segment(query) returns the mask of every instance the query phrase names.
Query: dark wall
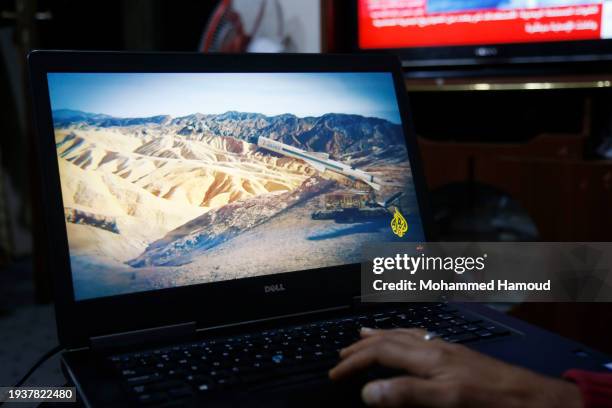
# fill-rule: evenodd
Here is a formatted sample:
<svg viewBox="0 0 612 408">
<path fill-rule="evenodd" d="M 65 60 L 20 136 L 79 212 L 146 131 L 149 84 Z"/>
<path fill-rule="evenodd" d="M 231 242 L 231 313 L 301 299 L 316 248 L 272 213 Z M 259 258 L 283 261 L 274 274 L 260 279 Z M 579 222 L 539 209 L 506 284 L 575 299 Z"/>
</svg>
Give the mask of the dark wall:
<svg viewBox="0 0 612 408">
<path fill-rule="evenodd" d="M 39 2 L 39 10 L 50 10 L 53 16 L 51 20 L 40 22 L 39 27 L 40 48 L 104 50 L 124 50 L 195 51 L 209 16 L 216 3 L 212 1 L 133 0 L 128 1 L 114 0 L 100 1 L 48 0 Z"/>
</svg>

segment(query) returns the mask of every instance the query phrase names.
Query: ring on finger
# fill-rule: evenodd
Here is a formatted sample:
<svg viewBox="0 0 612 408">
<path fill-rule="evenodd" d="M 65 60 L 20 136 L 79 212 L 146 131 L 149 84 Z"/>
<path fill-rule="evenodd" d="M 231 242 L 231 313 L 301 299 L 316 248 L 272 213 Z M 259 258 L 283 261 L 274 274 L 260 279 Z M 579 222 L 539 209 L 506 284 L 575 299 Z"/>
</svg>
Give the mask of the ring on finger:
<svg viewBox="0 0 612 408">
<path fill-rule="evenodd" d="M 423 340 L 428 341 L 430 341 L 438 337 L 438 334 L 434 332 L 428 332 L 423 336 Z"/>
</svg>

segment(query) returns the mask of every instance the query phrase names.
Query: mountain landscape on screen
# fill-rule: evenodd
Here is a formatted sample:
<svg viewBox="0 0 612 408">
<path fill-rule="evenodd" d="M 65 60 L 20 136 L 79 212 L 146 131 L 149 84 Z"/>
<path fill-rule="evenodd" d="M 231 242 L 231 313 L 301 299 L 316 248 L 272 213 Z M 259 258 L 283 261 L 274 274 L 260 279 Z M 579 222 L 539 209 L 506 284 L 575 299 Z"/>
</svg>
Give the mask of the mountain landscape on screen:
<svg viewBox="0 0 612 408">
<path fill-rule="evenodd" d="M 53 111 L 56 143 L 73 269 L 80 269 L 74 281 L 83 297 L 113 294 L 295 270 L 312 267 L 312 259 L 321 259 L 321 265 L 340 264 L 355 258 L 363 241 L 389 236 L 388 225 L 391 215 L 381 207 L 361 215 L 364 211 L 342 218 L 335 202 L 355 201 L 356 180 L 321 167 L 321 163 L 338 163 L 350 170 L 357 169 L 378 182 L 377 201 L 399 194 L 408 206 L 416 207 L 407 186 L 411 177 L 401 126 L 380 118 L 331 113 L 316 117 L 300 117 L 290 114 L 268 116 L 259 113 L 230 111 L 220 114 L 196 113 L 180 117 L 165 115 L 131 118 L 119 118 L 104 114 L 62 109 Z M 262 146 L 263 139 L 300 149 L 293 155 L 283 154 Z M 277 265 L 270 265 L 265 258 L 271 247 L 287 251 Z M 313 155 L 314 160 L 300 158 L 299 154 Z M 407 214 L 416 209 L 405 208 Z M 311 253 L 312 258 L 300 254 Z"/>
<path fill-rule="evenodd" d="M 75 299 L 80 300 L 265 275 L 317 269 L 332 274 L 338 266 L 362 262 L 364 246 L 373 242 L 410 241 L 423 242 L 424 238 L 393 75 L 389 72 L 146 72 L 48 73 L 47 77 Z"/>
</svg>

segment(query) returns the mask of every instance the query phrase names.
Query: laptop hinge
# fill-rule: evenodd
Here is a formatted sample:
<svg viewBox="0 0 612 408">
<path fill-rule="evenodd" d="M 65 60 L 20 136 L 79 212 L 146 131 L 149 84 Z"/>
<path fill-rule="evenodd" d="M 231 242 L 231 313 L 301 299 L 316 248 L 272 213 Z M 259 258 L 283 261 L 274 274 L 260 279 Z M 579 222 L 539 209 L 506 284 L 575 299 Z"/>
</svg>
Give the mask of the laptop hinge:
<svg viewBox="0 0 612 408">
<path fill-rule="evenodd" d="M 151 342 L 158 342 L 169 341 L 185 337 L 196 333 L 196 322 L 190 322 L 151 328 L 98 336 L 90 337 L 91 350 L 99 350 L 118 347 L 126 347 L 145 344 Z"/>
</svg>

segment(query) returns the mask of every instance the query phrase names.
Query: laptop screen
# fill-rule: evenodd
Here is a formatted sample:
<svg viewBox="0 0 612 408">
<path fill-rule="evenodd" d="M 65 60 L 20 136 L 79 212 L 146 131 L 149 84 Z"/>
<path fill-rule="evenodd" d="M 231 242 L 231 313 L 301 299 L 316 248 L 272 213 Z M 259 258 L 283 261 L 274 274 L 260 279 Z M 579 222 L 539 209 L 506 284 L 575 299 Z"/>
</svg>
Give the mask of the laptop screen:
<svg viewBox="0 0 612 408">
<path fill-rule="evenodd" d="M 318 72 L 314 73 L 48 73 L 49 88 L 75 299 L 81 300 L 264 275 L 359 263 L 365 243 L 386 241 L 424 241 L 424 236 L 401 122 L 401 118 L 391 72 Z"/>
</svg>

